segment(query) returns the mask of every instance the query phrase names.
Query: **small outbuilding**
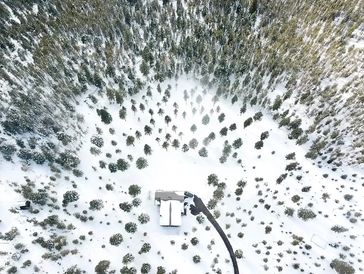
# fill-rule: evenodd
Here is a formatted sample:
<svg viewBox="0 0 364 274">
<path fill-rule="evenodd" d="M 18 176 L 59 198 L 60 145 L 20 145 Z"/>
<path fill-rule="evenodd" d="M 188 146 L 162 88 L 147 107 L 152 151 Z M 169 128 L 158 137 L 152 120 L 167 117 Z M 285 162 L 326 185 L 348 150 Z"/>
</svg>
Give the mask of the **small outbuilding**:
<svg viewBox="0 0 364 274">
<path fill-rule="evenodd" d="M 182 225 L 182 217 L 185 213 L 185 206 L 184 202 L 185 196 L 183 191 L 163 191 L 159 190 L 155 192 L 155 202 L 160 208 L 160 225 L 170 227 L 177 227 Z"/>
</svg>

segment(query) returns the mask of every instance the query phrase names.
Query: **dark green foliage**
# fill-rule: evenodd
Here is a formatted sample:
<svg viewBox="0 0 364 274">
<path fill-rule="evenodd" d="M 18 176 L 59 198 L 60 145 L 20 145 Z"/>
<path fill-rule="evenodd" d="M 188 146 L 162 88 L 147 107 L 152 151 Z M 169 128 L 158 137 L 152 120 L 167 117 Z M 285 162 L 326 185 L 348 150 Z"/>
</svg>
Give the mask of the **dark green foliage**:
<svg viewBox="0 0 364 274">
<path fill-rule="evenodd" d="M 261 134 L 260 140 L 262 141 L 268 138 L 269 136 L 269 132 L 267 131 L 263 132 Z"/>
<path fill-rule="evenodd" d="M 331 230 L 337 233 L 342 233 L 348 231 L 348 229 L 344 227 L 339 225 L 334 225 L 336 226 L 331 227 Z"/>
<path fill-rule="evenodd" d="M 192 245 L 196 246 L 199 242 L 198 238 L 197 237 L 193 237 L 193 239 L 192 237 L 190 241 Z"/>
<path fill-rule="evenodd" d="M 208 152 L 206 148 L 204 147 L 202 147 L 198 152 L 198 154 L 202 157 L 208 157 Z"/>
<path fill-rule="evenodd" d="M 312 210 L 308 209 L 307 209 L 302 208 L 298 210 L 298 217 L 304 220 L 305 221 L 312 219 L 313 219 L 317 216 L 316 215 Z"/>
<path fill-rule="evenodd" d="M 14 145 L 8 144 L 4 144 L 0 146 L 0 151 L 2 154 L 4 158 L 5 159 L 9 161 L 16 151 L 16 147 Z"/>
<path fill-rule="evenodd" d="M 69 169 L 76 168 L 80 162 L 79 158 L 75 155 L 75 152 L 68 150 L 64 151 L 66 152 L 61 152 L 56 160 L 56 162 L 66 169 Z"/>
<path fill-rule="evenodd" d="M 339 259 L 334 259 L 335 260 L 331 261 L 330 266 L 333 270 L 334 269 L 337 273 L 342 274 L 353 274 L 355 273 L 355 269 L 348 263 Z"/>
<path fill-rule="evenodd" d="M 91 200 L 89 204 L 89 209 L 92 210 L 100 210 L 104 207 L 103 202 L 101 199 L 93 199 L 95 200 Z"/>
<path fill-rule="evenodd" d="M 220 135 L 222 136 L 226 136 L 228 131 L 228 128 L 227 127 L 223 127 L 220 131 Z"/>
<path fill-rule="evenodd" d="M 78 200 L 79 198 L 79 194 L 75 191 L 66 191 L 63 195 L 63 200 L 62 202 L 64 206 L 65 204 L 65 206 L 72 202 L 74 202 Z"/>
<path fill-rule="evenodd" d="M 201 257 L 199 255 L 195 255 L 194 257 L 193 255 L 193 262 L 196 263 L 200 263 L 201 261 Z"/>
<path fill-rule="evenodd" d="M 277 96 L 274 101 L 272 108 L 273 111 L 277 110 L 281 107 L 282 101 L 280 97 L 281 96 Z"/>
<path fill-rule="evenodd" d="M 108 269 L 110 265 L 110 261 L 106 260 L 103 260 L 101 261 L 96 265 L 95 269 L 94 269 L 97 274 L 106 274 L 108 273 L 107 269 Z"/>
<path fill-rule="evenodd" d="M 151 247 L 152 246 L 148 243 L 144 243 L 141 248 L 139 252 L 137 253 L 139 254 L 148 253 L 150 251 Z"/>
<path fill-rule="evenodd" d="M 251 125 L 252 121 L 253 123 L 253 119 L 254 118 L 250 117 L 244 121 L 244 128 L 249 127 L 247 126 Z"/>
<path fill-rule="evenodd" d="M 127 136 L 126 142 L 127 146 L 133 145 L 134 147 L 135 137 L 133 136 L 129 136 L 131 135 Z"/>
<path fill-rule="evenodd" d="M 141 193 L 141 187 L 135 184 L 131 185 L 130 185 L 128 189 L 129 196 L 130 195 L 132 196 L 135 197 Z"/>
<path fill-rule="evenodd" d="M 92 136 L 91 139 L 91 143 L 100 148 L 104 145 L 104 142 L 102 137 L 98 136 Z"/>
<path fill-rule="evenodd" d="M 141 267 L 141 270 L 140 270 L 142 274 L 146 274 L 150 272 L 151 268 L 151 265 L 147 263 L 143 263 Z"/>
<path fill-rule="evenodd" d="M 286 171 L 290 171 L 297 170 L 297 168 L 299 165 L 299 163 L 298 162 L 295 162 L 288 164 L 285 169 Z"/>
<path fill-rule="evenodd" d="M 236 149 L 240 148 L 243 144 L 243 142 L 241 138 L 239 138 L 235 140 L 234 141 L 232 144 L 232 146 Z"/>
<path fill-rule="evenodd" d="M 119 204 L 120 209 L 121 209 L 126 212 L 130 212 L 133 206 L 131 206 L 133 205 L 127 202 L 123 202 Z"/>
<path fill-rule="evenodd" d="M 166 272 L 165 268 L 161 266 L 158 266 L 157 269 L 157 273 L 155 274 L 165 274 Z"/>
<path fill-rule="evenodd" d="M 132 222 L 129 222 L 125 224 L 125 230 L 129 233 L 135 233 L 137 230 L 137 226 L 136 224 Z"/>
<path fill-rule="evenodd" d="M 198 144 L 198 143 L 197 139 L 194 138 L 190 140 L 189 145 L 190 148 L 193 149 L 197 148 Z"/>
<path fill-rule="evenodd" d="M 109 240 L 110 244 L 114 246 L 118 246 L 123 242 L 123 238 L 121 234 L 119 233 L 115 233 L 117 234 L 112 235 Z"/>
<path fill-rule="evenodd" d="M 145 224 L 149 222 L 150 220 L 150 218 L 148 214 L 145 214 L 143 213 L 138 216 L 138 220 L 141 224 Z"/>
<path fill-rule="evenodd" d="M 124 120 L 126 119 L 127 113 L 127 109 L 123 106 L 119 111 L 119 117 Z"/>
<path fill-rule="evenodd" d="M 132 262 L 133 260 L 134 262 L 135 257 L 130 253 L 126 253 L 128 254 L 124 255 L 122 260 L 123 264 L 128 264 Z"/>
<path fill-rule="evenodd" d="M 121 171 L 126 171 L 129 167 L 130 166 L 128 162 L 125 160 L 120 158 L 120 159 L 117 160 L 117 169 Z"/>
<path fill-rule="evenodd" d="M 258 150 L 262 148 L 264 144 L 262 140 L 261 140 L 255 143 L 255 149 L 259 149 Z"/>
<path fill-rule="evenodd" d="M 136 161 L 136 167 L 139 169 L 143 169 L 147 167 L 148 165 L 148 163 L 146 159 L 142 157 L 139 157 Z"/>
<path fill-rule="evenodd" d="M 97 109 L 97 113 L 100 117 L 102 122 L 104 122 L 106 124 L 110 124 L 112 121 L 112 117 L 110 113 L 108 113 L 106 109 Z"/>
<path fill-rule="evenodd" d="M 257 121 L 261 120 L 261 119 L 263 116 L 262 112 L 259 112 L 255 113 L 253 117 L 255 121 L 259 120 Z"/>
<path fill-rule="evenodd" d="M 203 125 L 207 125 L 210 121 L 210 119 L 208 115 L 206 115 L 208 114 L 204 115 L 202 119 L 202 123 Z"/>
<path fill-rule="evenodd" d="M 218 116 L 218 119 L 220 123 L 224 121 L 225 117 L 225 115 L 226 114 L 222 113 Z"/>
<path fill-rule="evenodd" d="M 210 174 L 209 176 L 208 174 L 207 182 L 208 180 L 208 185 L 211 185 L 215 187 L 218 185 L 219 181 L 218 176 L 215 174 Z"/>
<path fill-rule="evenodd" d="M 144 149 L 144 154 L 147 155 L 151 155 L 152 154 L 152 150 L 150 146 L 147 144 L 146 145 L 145 143 L 144 147 L 143 151 Z"/>
<path fill-rule="evenodd" d="M 118 169 L 118 168 L 117 164 L 113 163 L 109 163 L 108 165 L 108 169 L 109 169 L 111 173 L 115 173 Z"/>
<path fill-rule="evenodd" d="M 46 190 L 38 189 L 35 193 L 30 185 L 23 185 L 22 188 L 22 194 L 24 198 L 32 201 L 33 203 L 41 205 L 45 205 L 47 203 L 48 199 L 48 194 Z"/>
<path fill-rule="evenodd" d="M 284 212 L 287 216 L 293 216 L 294 212 L 294 209 L 289 207 L 287 207 Z"/>
</svg>

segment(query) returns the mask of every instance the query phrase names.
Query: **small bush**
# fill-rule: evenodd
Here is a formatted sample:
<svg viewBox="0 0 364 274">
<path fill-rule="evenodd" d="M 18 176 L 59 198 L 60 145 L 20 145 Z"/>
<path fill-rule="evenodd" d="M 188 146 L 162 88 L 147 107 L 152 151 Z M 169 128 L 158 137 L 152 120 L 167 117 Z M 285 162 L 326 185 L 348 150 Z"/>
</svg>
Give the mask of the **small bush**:
<svg viewBox="0 0 364 274">
<path fill-rule="evenodd" d="M 130 184 L 128 191 L 129 195 L 130 195 L 134 197 L 138 196 L 141 192 L 141 190 L 140 186 L 139 186 L 135 184 L 131 185 Z"/>
<path fill-rule="evenodd" d="M 136 224 L 132 222 L 129 222 L 125 224 L 125 230 L 129 233 L 135 233 L 137 230 L 137 224 Z"/>
<path fill-rule="evenodd" d="M 104 207 L 103 202 L 101 199 L 95 199 L 91 201 L 90 201 L 89 205 L 90 203 L 89 209 L 92 210 L 100 210 Z"/>
<path fill-rule="evenodd" d="M 62 200 L 63 205 L 68 205 L 68 203 L 74 202 L 78 200 L 79 198 L 79 194 L 75 191 L 66 191 L 63 195 L 63 202 Z"/>
<path fill-rule="evenodd" d="M 309 209 L 304 209 L 302 208 L 298 210 L 298 217 L 304 220 L 305 221 L 310 220 L 308 219 L 313 219 L 317 216 L 316 215 L 313 211 Z"/>
</svg>

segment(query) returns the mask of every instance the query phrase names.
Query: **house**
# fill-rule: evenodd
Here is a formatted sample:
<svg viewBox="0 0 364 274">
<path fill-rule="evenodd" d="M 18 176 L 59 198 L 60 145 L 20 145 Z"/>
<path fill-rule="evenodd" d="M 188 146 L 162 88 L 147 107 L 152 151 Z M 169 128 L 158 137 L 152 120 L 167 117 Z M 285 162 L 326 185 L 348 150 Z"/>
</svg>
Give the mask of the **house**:
<svg viewBox="0 0 364 274">
<path fill-rule="evenodd" d="M 160 226 L 175 227 L 182 225 L 182 217 L 185 213 L 185 204 L 184 202 L 185 196 L 183 191 L 163 191 L 159 190 L 155 192 L 155 202 L 160 208 Z"/>
</svg>

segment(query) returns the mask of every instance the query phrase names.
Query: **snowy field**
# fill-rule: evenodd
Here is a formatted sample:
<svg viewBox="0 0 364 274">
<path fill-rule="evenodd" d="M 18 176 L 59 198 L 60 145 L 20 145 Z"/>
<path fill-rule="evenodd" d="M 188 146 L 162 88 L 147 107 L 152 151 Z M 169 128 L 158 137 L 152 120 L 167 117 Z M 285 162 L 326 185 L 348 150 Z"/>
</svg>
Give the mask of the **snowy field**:
<svg viewBox="0 0 364 274">
<path fill-rule="evenodd" d="M 12 266 L 16 266 L 19 273 L 63 273 L 74 265 L 88 273 L 94 273 L 96 265 L 102 260 L 111 261 L 107 273 L 119 273 L 123 266 L 135 267 L 139 274 L 143 262 L 151 265 L 151 273 L 158 273 L 158 266 L 163 266 L 167 273 L 221 273 L 233 273 L 229 255 L 221 239 L 209 222 L 188 214 L 182 218 L 183 225 L 178 228 L 163 228 L 159 226 L 159 212 L 153 201 L 154 191 L 159 189 L 189 191 L 198 195 L 207 203 L 214 197 L 218 204 L 211 210 L 230 239 L 234 249 L 244 253 L 238 260 L 240 273 L 337 273 L 329 265 L 336 258 L 350 263 L 358 273 L 363 272 L 364 246 L 363 208 L 364 203 L 363 170 L 341 167 L 334 171 L 328 166 L 320 167 L 304 157 L 309 147 L 295 145 L 293 140 L 288 139 L 286 129 L 281 128 L 264 109 L 250 108 L 241 113 L 242 102 L 221 97 L 216 102 L 213 90 L 207 90 L 192 79 L 182 78 L 163 83 L 160 90 L 154 85 L 124 102 L 122 106 L 110 103 L 106 96 L 102 97 L 92 90 L 80 100 L 76 112 L 84 116 L 83 128 L 86 134 L 74 143 L 81 161 L 78 168 L 84 174 L 76 176 L 71 171 L 63 170 L 59 172 L 46 166 L 28 165 L 14 158 L 14 163 L 0 160 L 0 232 L 2 236 L 16 226 L 18 233 L 13 240 L 0 239 L 0 272 L 5 273 Z M 15 210 L 25 200 L 21 193 L 21 186 L 33 181 L 37 189 L 45 189 L 49 196 L 46 207 L 34 204 L 31 212 Z M 35 240 L 42 236 L 46 240 L 63 236 L 58 246 L 43 247 Z M 63 193 L 72 190 L 79 194 L 79 199 L 62 207 Z M 58 215 L 58 219 L 65 227 L 48 224 L 43 227 L 39 223 L 51 215 Z M 102 122 L 96 110 L 105 108 L 113 120 L 108 124 Z M 129 167 L 125 170 L 110 170 L 110 164 L 116 163 L 123 158 Z M 110 236 L 121 232 L 124 241 L 118 246 L 110 245 Z M 128 192 L 129 185 L 138 185 L 142 189 L 136 200 Z M 99 210 L 89 210 L 91 200 L 101 199 L 104 207 Z M 214 173 L 219 180 L 219 188 L 208 184 L 207 177 Z M 137 231 L 129 234 L 125 229 L 125 223 L 137 223 Z M 142 254 L 138 253 L 145 242 L 151 245 L 150 251 Z M 134 204 L 128 213 L 119 207 L 120 203 Z M 140 224 L 140 214 L 149 214 L 150 222 Z M 135 258 L 123 263 L 123 257 L 130 252 Z M 126 117 L 120 118 L 121 107 L 126 108 Z M 145 155 L 145 144 L 151 148 L 151 154 Z M 249 117 L 253 117 L 251 125 L 243 124 Z M 200 262 L 192 262 L 195 255 L 200 256 Z M 139 157 L 144 165 L 137 167 Z M 90 94 L 98 100 L 93 103 Z"/>
</svg>

